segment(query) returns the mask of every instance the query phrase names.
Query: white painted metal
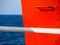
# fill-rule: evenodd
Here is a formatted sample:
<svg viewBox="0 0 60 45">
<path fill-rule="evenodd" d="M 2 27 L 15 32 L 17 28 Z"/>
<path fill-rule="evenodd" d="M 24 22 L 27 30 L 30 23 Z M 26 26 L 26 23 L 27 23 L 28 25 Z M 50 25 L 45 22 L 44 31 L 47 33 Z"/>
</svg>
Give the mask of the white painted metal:
<svg viewBox="0 0 60 45">
<path fill-rule="evenodd" d="M 42 33 L 55 34 L 60 34 L 60 29 L 54 28 L 33 28 L 25 27 L 27 28 L 21 27 L 12 27 L 4 26 L 0 26 L 0 31 L 5 31 L 18 32 L 33 32 L 38 33 Z"/>
</svg>

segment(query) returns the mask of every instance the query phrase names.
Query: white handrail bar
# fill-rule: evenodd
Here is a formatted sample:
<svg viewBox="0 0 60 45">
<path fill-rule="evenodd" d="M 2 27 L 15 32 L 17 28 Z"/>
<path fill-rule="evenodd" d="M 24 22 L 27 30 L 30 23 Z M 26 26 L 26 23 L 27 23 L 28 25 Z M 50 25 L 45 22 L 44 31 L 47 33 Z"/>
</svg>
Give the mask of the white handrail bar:
<svg viewBox="0 0 60 45">
<path fill-rule="evenodd" d="M 30 32 L 41 33 L 45 33 L 56 34 L 60 34 L 60 29 L 58 28 L 34 28 L 24 27 L 26 28 L 22 27 L 14 27 L 4 26 L 0 26 L 0 31 L 6 31 L 19 32 Z"/>
</svg>

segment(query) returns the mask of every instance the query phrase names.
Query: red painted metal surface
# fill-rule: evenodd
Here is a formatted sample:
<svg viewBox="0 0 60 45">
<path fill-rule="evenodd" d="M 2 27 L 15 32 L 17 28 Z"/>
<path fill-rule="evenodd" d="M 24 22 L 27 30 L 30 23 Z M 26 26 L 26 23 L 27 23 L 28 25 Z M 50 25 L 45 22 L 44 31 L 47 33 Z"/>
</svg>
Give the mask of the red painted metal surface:
<svg viewBox="0 0 60 45">
<path fill-rule="evenodd" d="M 51 28 L 55 28 L 56 26 L 56 18 L 57 14 L 56 16 L 57 10 L 56 12 L 57 5 L 57 1 L 55 0 L 43 0 L 45 1 L 41 0 L 24 0 L 26 1 L 22 0 L 22 4 L 23 16 L 24 22 L 24 26 L 29 27 L 42 27 L 46 28 L 44 27 Z M 44 7 L 50 7 L 48 6 L 53 7 L 56 9 L 53 11 L 40 11 L 39 7 L 40 8 Z M 49 8 L 49 9 L 50 9 L 51 8 Z"/>
<path fill-rule="evenodd" d="M 59 15 L 60 9 L 58 8 L 60 8 L 58 4 L 60 1 L 56 0 L 22 0 L 22 4 L 23 16 L 24 23 L 24 27 L 33 27 L 46 28 L 60 28 L 60 13 Z M 40 34 L 30 33 L 26 32 L 25 35 L 26 41 L 26 45 L 59 45 L 60 43 L 59 44 L 60 41 L 58 42 L 60 35 L 50 34 Z"/>
</svg>

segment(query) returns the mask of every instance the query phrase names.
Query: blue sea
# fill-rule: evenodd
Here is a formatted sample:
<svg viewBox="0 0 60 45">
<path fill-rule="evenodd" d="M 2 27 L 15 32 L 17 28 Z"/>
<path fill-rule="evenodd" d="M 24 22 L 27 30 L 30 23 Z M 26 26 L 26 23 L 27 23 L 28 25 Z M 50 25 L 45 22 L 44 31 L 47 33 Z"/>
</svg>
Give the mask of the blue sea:
<svg viewBox="0 0 60 45">
<path fill-rule="evenodd" d="M 25 43 L 24 32 L 8 32 L 0 31 L 0 45 L 25 45 Z M 0 15 L 0 26 L 11 26 L 14 27 L 12 26 L 19 27 L 23 27 L 23 24 L 22 15 Z"/>
</svg>

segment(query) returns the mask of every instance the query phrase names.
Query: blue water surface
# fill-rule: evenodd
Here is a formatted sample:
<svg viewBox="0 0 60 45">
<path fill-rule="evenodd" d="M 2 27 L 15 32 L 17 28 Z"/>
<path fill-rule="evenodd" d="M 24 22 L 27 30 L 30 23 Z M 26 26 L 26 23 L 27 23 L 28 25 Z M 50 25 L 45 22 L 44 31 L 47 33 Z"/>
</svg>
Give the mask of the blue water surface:
<svg viewBox="0 0 60 45">
<path fill-rule="evenodd" d="M 22 32 L 9 32 L 5 31 L 7 32 L 1 31 L 0 32 L 0 45 L 25 45 L 24 33 Z M 19 27 L 23 27 L 22 15 L 0 15 L 0 26 L 11 26 L 14 27 L 12 26 Z"/>
</svg>

